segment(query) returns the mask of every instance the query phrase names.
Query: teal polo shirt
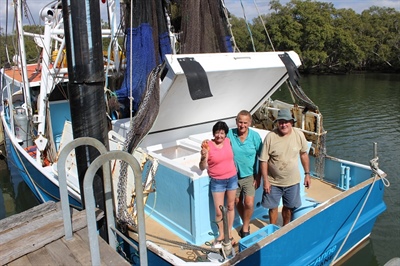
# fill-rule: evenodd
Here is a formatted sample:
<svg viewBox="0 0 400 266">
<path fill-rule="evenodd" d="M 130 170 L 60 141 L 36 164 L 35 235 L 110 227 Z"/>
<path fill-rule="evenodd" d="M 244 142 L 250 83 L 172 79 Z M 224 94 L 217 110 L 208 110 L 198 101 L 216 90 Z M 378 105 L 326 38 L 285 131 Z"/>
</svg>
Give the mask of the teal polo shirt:
<svg viewBox="0 0 400 266">
<path fill-rule="evenodd" d="M 258 133 L 254 131 L 249 128 L 249 132 L 247 137 L 243 143 L 241 142 L 239 137 L 237 133 L 237 128 L 233 129 L 230 129 L 227 136 L 231 141 L 231 143 L 234 155 L 234 159 L 238 172 L 238 178 L 244 178 L 248 176 L 257 174 L 259 172 L 258 167 L 258 158 L 261 152 L 262 146 L 262 142 L 261 138 Z"/>
</svg>

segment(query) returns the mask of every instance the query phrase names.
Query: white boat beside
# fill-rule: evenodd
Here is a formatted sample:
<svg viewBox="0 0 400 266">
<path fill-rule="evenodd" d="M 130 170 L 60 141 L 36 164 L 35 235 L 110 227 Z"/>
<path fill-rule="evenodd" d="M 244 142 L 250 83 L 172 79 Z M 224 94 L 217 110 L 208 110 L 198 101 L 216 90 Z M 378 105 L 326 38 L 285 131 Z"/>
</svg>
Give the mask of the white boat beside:
<svg viewBox="0 0 400 266">
<path fill-rule="evenodd" d="M 140 258 L 138 242 L 145 243 L 146 264 L 154 265 L 329 265 L 338 262 L 368 239 L 377 218 L 386 208 L 383 199 L 386 174 L 379 169 L 376 144 L 370 144 L 375 155 L 368 166 L 327 155 L 324 144 L 327 133 L 322 126 L 323 117 L 313 102 L 304 95 L 297 80 L 297 69 L 302 63 L 295 51 L 236 53 L 231 52 L 182 54 L 164 53 L 160 64 L 145 80 L 149 97 L 138 103 L 133 117 L 124 117 L 118 108 L 107 105 L 108 124 L 106 148 L 110 151 L 121 150 L 127 151 L 139 161 L 144 181 L 146 219 L 138 222 L 133 171 L 126 170 L 117 159 L 110 162 L 113 182 L 113 198 L 117 217 L 116 222 L 123 228 L 129 244 L 118 247 L 122 254 L 134 265 Z M 258 126 L 253 128 L 263 139 L 272 128 L 278 109 L 290 108 L 297 121 L 295 125 L 303 131 L 309 140 L 312 181 L 311 189 L 301 190 L 303 206 L 294 212 L 294 220 L 284 227 L 269 224 L 268 211 L 261 206 L 262 189 L 257 189 L 250 235 L 242 239 L 237 234 L 241 227 L 241 220 L 236 214 L 234 236 L 240 242 L 230 254 L 208 247 L 207 243 L 212 241 L 217 228 L 213 222 L 214 212 L 207 172 L 199 169 L 201 141 L 211 137 L 211 127 L 219 120 L 225 121 L 230 128 L 234 128 L 237 113 L 243 109 L 251 111 Z M 19 49 L 20 54 L 15 64 L 1 69 L 3 110 L 1 116 L 7 141 L 11 148 L 9 156 L 18 167 L 20 173 L 37 198 L 42 202 L 60 200 L 58 158 L 63 148 L 75 140 L 74 117 L 84 116 L 85 110 L 80 113 L 72 112 L 70 95 L 71 62 L 67 62 L 64 51 L 68 44 L 64 30 L 63 8 L 61 1 L 54 1 L 42 9 L 41 15 L 45 23 L 43 35 L 25 33 L 19 22 L 19 47 L 24 47 L 24 38 L 37 38 L 43 53 L 39 64 L 26 64 L 24 48 Z M 104 99 L 114 95 L 121 90 L 114 78 L 119 70 L 132 77 L 134 71 L 150 67 L 130 64 L 137 51 L 131 48 L 122 58 L 118 45 L 111 41 L 100 68 L 104 68 Z M 76 208 L 81 208 L 81 183 L 73 151 L 65 161 L 69 203 Z M 111 28 L 102 30 L 102 36 L 112 40 L 121 39 L 125 36 L 116 24 L 115 1 L 107 1 Z M 274 98 L 274 93 L 286 83 L 298 102 L 286 103 Z M 139 222 L 145 223 L 146 241 L 138 237 L 137 228 Z M 132 80 L 125 78 L 125 82 L 132 89 Z M 150 114 L 144 118 L 140 117 L 142 111 Z M 133 95 L 129 91 L 126 103 Z M 87 62 L 88 69 L 94 62 Z M 132 36 L 124 44 L 129 45 Z"/>
</svg>

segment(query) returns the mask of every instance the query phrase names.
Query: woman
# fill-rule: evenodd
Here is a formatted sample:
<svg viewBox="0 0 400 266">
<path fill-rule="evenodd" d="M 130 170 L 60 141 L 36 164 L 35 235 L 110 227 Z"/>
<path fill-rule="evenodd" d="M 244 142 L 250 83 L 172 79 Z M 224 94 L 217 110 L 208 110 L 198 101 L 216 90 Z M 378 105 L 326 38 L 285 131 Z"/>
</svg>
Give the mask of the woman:
<svg viewBox="0 0 400 266">
<path fill-rule="evenodd" d="M 233 226 L 234 214 L 235 216 L 234 207 L 236 194 L 236 190 L 238 186 L 238 181 L 237 172 L 233 158 L 233 153 L 230 141 L 226 136 L 229 130 L 229 129 L 225 122 L 219 121 L 214 125 L 212 130 L 214 138 L 215 139 L 202 141 L 201 158 L 199 165 L 201 170 L 207 169 L 210 179 L 210 186 L 213 197 L 216 216 L 215 219 L 218 225 L 219 235 L 215 241 L 213 246 L 219 249 L 224 238 L 224 233 L 222 221 L 222 213 L 219 207 L 220 205 L 224 206 L 225 196 L 226 194 L 227 210 L 227 222 L 229 230 L 229 238 L 233 246 L 235 244 L 231 235 L 231 230 Z"/>
</svg>

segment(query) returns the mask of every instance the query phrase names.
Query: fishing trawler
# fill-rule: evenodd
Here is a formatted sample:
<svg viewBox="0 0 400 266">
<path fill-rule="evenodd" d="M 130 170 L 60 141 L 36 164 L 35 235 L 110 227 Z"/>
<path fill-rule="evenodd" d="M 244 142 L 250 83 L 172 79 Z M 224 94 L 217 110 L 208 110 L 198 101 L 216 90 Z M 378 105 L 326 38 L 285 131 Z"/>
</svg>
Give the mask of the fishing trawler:
<svg viewBox="0 0 400 266">
<path fill-rule="evenodd" d="M 203 40 L 189 41 L 190 24 L 182 27 L 179 35 L 173 33 L 168 10 L 161 1 L 124 2 L 120 10 L 133 11 L 122 19 L 124 23 L 117 22 L 115 1 L 107 1 L 110 29 L 100 29 L 98 3 L 91 2 L 90 6 L 67 6 L 67 1 L 54 1 L 42 9 L 41 16 L 45 24 L 43 35 L 24 32 L 21 22 L 21 8 L 17 8 L 18 43 L 19 51 L 14 64 L 1 69 L 3 109 L 1 113 L 5 133 L 11 149 L 9 156 L 18 167 L 22 177 L 41 202 L 60 200 L 59 183 L 60 171 L 65 171 L 70 206 L 80 209 L 83 205 L 83 173 L 91 162 L 85 160 L 94 153 L 76 149 L 67 156 L 64 169 L 59 169 L 59 157 L 64 147 L 83 136 L 100 139 L 109 151 L 122 150 L 132 155 L 141 168 L 132 170 L 118 160 L 110 161 L 117 224 L 122 228 L 130 246 L 120 250 L 133 265 L 138 255 L 139 244 L 145 244 L 146 263 L 164 265 L 260 265 L 269 264 L 326 265 L 338 262 L 368 238 L 377 218 L 386 208 L 383 200 L 385 173 L 378 168 L 377 151 L 368 166 L 327 155 L 324 143 L 327 134 L 322 125 L 323 117 L 315 104 L 304 94 L 299 83 L 297 70 L 302 62 L 295 51 L 240 53 L 234 52 L 226 35 L 214 34 L 223 40 L 209 42 L 202 46 Z M 241 109 L 250 110 L 258 127 L 251 128 L 263 139 L 272 128 L 278 109 L 290 109 L 297 121 L 295 125 L 303 131 L 309 141 L 312 179 L 312 188 L 301 191 L 303 206 L 294 211 L 293 220 L 283 228 L 269 223 L 268 211 L 261 204 L 262 189 L 257 189 L 250 235 L 241 239 L 237 234 L 242 225 L 238 214 L 234 222 L 234 238 L 238 239 L 239 245 L 220 250 L 207 246 L 213 239 L 217 229 L 212 217 L 215 217 L 207 172 L 199 169 L 201 142 L 212 137 L 211 128 L 216 121 L 225 121 L 230 128 L 234 128 L 236 115 Z M 41 50 L 41 61 L 36 64 L 26 64 L 24 38 L 35 38 Z M 222 1 L 208 5 L 210 10 L 205 19 L 218 19 L 216 33 L 223 33 L 226 20 L 221 14 L 227 14 Z M 145 200 L 144 210 L 138 210 L 134 176 L 138 174 L 142 175 Z M 296 103 L 286 103 L 274 98 L 274 93 L 285 84 L 294 96 Z M 93 42 L 99 36 L 109 39 L 105 54 L 98 42 Z M 139 222 L 146 225 L 145 240 L 138 237 Z M 88 24 L 76 25 L 82 17 L 93 19 Z M 140 11 L 147 8 L 156 15 L 141 15 Z M 138 219 L 137 212 L 146 212 L 147 219 Z M 182 4 L 183 11 L 187 11 L 188 5 Z M 67 32 L 69 28 L 79 33 Z M 155 23 L 151 18 L 160 18 Z"/>
</svg>

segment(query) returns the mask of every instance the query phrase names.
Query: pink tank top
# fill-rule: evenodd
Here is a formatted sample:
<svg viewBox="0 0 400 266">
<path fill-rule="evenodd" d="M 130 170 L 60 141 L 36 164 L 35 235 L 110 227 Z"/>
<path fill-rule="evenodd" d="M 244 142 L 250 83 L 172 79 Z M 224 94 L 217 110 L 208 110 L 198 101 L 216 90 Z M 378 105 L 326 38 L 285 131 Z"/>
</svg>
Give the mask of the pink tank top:
<svg viewBox="0 0 400 266">
<path fill-rule="evenodd" d="M 233 153 L 230 141 L 228 138 L 225 138 L 223 144 L 222 148 L 216 147 L 214 141 L 208 141 L 209 146 L 208 165 L 208 173 L 210 177 L 217 179 L 227 179 L 232 177 L 237 174 L 237 173 L 233 157 Z"/>
</svg>

